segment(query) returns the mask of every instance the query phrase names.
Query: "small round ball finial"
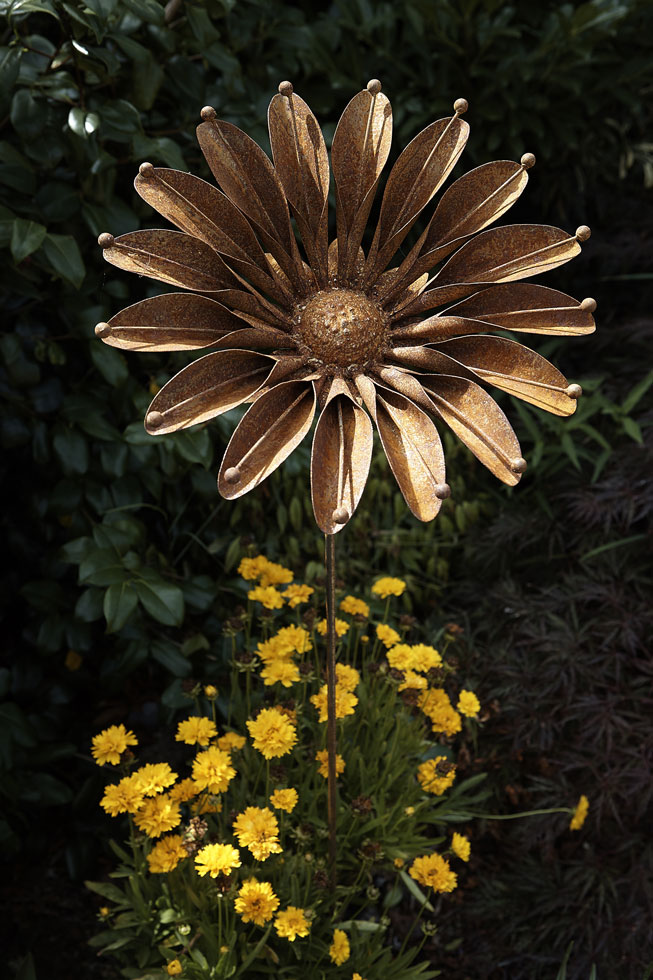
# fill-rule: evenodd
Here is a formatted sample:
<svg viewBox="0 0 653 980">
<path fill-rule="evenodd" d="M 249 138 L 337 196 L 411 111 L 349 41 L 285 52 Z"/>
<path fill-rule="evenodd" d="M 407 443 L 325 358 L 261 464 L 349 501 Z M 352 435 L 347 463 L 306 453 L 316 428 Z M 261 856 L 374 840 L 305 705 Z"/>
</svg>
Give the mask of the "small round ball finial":
<svg viewBox="0 0 653 980">
<path fill-rule="evenodd" d="M 456 114 L 461 115 L 468 111 L 469 105 L 467 100 L 463 98 L 459 98 L 454 102 L 453 107 Z"/>
<path fill-rule="evenodd" d="M 374 96 L 378 95 L 381 91 L 382 87 L 381 81 L 375 78 L 368 81 L 367 86 L 367 90 L 370 94 Z"/>
<path fill-rule="evenodd" d="M 239 481 L 240 477 L 240 470 L 236 467 L 231 467 L 226 470 L 224 474 L 224 478 L 226 483 L 231 485 L 235 484 Z"/>
<path fill-rule="evenodd" d="M 536 162 L 536 158 L 534 154 L 530 152 L 527 152 L 522 155 L 520 162 L 522 166 L 526 169 L 530 169 L 534 166 Z"/>
<path fill-rule="evenodd" d="M 570 398 L 574 399 L 578 399 L 582 394 L 582 387 L 578 384 L 571 384 L 566 388 L 566 393 Z"/>
<path fill-rule="evenodd" d="M 204 121 L 208 121 L 216 118 L 217 114 L 215 109 L 211 106 L 206 105 L 202 108 L 200 112 L 200 116 Z"/>
<path fill-rule="evenodd" d="M 152 178 L 154 174 L 154 165 L 150 162 L 142 162 L 139 167 L 139 173 L 143 178 L 148 179 Z"/>
<path fill-rule="evenodd" d="M 100 338 L 104 338 L 110 335 L 111 331 L 111 327 L 109 323 L 105 322 L 99 322 L 94 329 L 95 335 Z"/>
<path fill-rule="evenodd" d="M 149 429 L 155 429 L 160 427 L 163 422 L 163 416 L 161 412 L 154 410 L 155 411 L 148 412 L 145 419 L 146 423 L 146 427 Z"/>
<path fill-rule="evenodd" d="M 283 96 L 289 97 L 292 95 L 294 90 L 291 81 L 285 80 L 279 84 L 278 89 L 279 94 Z"/>
<path fill-rule="evenodd" d="M 436 486 L 434 491 L 437 498 L 441 500 L 448 499 L 451 495 L 451 489 L 447 482 Z"/>
<path fill-rule="evenodd" d="M 586 225 L 580 225 L 576 231 L 575 236 L 579 241 L 584 242 L 590 238 L 591 234 L 591 229 Z"/>
<path fill-rule="evenodd" d="M 344 525 L 350 518 L 350 514 L 346 507 L 339 507 L 334 510 L 332 516 L 333 522 L 338 525 Z"/>
<path fill-rule="evenodd" d="M 114 244 L 114 236 L 106 231 L 105 233 L 101 233 L 98 237 L 98 243 L 102 249 L 106 249 L 110 247 Z"/>
<path fill-rule="evenodd" d="M 511 472 L 515 474 L 522 474 L 526 471 L 527 467 L 527 461 L 523 457 L 519 457 L 511 462 L 510 467 Z"/>
<path fill-rule="evenodd" d="M 591 297 L 587 297 L 582 300 L 580 306 L 583 311 L 591 313 L 595 311 L 597 307 L 597 303 L 595 299 Z"/>
</svg>

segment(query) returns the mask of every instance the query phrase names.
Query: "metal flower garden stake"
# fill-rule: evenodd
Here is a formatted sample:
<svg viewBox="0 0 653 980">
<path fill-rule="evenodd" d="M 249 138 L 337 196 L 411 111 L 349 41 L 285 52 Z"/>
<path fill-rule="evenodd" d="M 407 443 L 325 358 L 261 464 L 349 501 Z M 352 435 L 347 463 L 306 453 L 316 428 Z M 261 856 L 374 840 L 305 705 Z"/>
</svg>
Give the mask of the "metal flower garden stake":
<svg viewBox="0 0 653 980">
<path fill-rule="evenodd" d="M 118 267 L 188 290 L 155 296 L 132 305 L 95 329 L 104 343 L 133 351 L 212 350 L 177 373 L 155 396 L 145 417 L 146 430 L 155 436 L 207 421 L 243 403 L 252 403 L 232 434 L 218 475 L 218 490 L 230 500 L 250 491 L 279 466 L 308 433 L 318 412 L 311 457 L 311 490 L 315 520 L 326 536 L 329 844 L 333 869 L 336 848 L 335 587 L 334 535 L 350 521 L 363 492 L 371 461 L 374 423 L 395 478 L 410 510 L 421 521 L 433 520 L 449 492 L 441 441 L 434 420 L 446 423 L 491 472 L 506 484 L 516 485 L 527 466 L 508 418 L 482 385 L 493 386 L 559 416 L 572 415 L 581 391 L 539 354 L 503 336 L 503 332 L 580 336 L 594 331 L 594 300 L 579 301 L 544 285 L 520 282 L 574 258 L 591 232 L 583 225 L 572 235 L 552 226 L 524 224 L 485 229 L 502 216 L 524 191 L 535 157 L 526 152 L 519 163 L 505 160 L 487 163 L 458 178 L 443 195 L 412 248 L 400 251 L 407 234 L 455 166 L 468 138 L 467 101 L 458 98 L 451 116 L 429 124 L 400 154 L 387 179 L 377 224 L 367 252 L 362 247 L 366 225 L 392 140 L 392 109 L 375 79 L 347 105 L 332 140 L 331 165 L 317 119 L 287 81 L 270 102 L 268 117 L 273 163 L 250 137 L 206 107 L 197 131 L 200 145 L 220 189 L 192 175 L 143 163 L 134 185 L 140 196 L 181 230 L 138 231 L 115 238 L 106 232 L 98 238 L 106 259 Z M 328 203 L 330 172 L 334 179 L 337 236 L 329 243 Z"/>
</svg>

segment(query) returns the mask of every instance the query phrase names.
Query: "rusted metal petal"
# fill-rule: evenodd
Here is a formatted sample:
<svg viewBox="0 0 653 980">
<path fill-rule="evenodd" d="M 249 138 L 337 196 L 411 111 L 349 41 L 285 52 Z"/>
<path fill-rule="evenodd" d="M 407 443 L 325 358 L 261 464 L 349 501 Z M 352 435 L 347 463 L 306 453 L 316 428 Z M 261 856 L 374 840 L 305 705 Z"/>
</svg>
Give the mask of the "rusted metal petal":
<svg viewBox="0 0 653 980">
<path fill-rule="evenodd" d="M 145 429 L 152 434 L 163 434 L 203 422 L 215 417 L 237 406 L 250 396 L 264 383 L 275 363 L 275 359 L 267 355 L 244 350 L 225 350 L 209 354 L 191 363 L 171 379 L 157 394 L 150 405 L 145 418 Z"/>
<path fill-rule="evenodd" d="M 445 468 L 444 455 L 439 435 L 435 426 L 425 413 L 406 397 L 377 384 L 375 412 L 375 421 L 387 459 L 406 502 L 414 516 L 423 521 L 431 521 L 439 511 L 442 499 L 450 494 L 445 479 Z"/>
<path fill-rule="evenodd" d="M 420 341 L 426 344 L 441 342 L 449 338 L 479 332 L 486 326 L 479 321 L 469 319 L 459 316 L 451 316 L 443 314 L 438 314 L 423 320 L 401 324 L 391 329 L 392 342 L 398 344 L 405 343 L 409 344 Z M 492 329 L 488 325 L 488 330 Z"/>
<path fill-rule="evenodd" d="M 338 258 L 339 252 L 338 243 L 338 239 L 334 239 L 329 245 L 328 252 L 328 275 L 333 281 L 337 277 L 338 271 Z M 357 253 L 352 269 L 355 278 L 362 273 L 364 267 L 365 257 L 363 249 L 359 247 Z"/>
<path fill-rule="evenodd" d="M 339 120 L 332 143 L 331 163 L 335 181 L 338 239 L 342 246 L 339 256 L 339 272 L 341 276 L 348 274 L 351 264 L 355 262 L 380 175 L 390 150 L 392 135 L 392 110 L 389 100 L 380 92 L 380 84 L 375 81 L 351 100 Z"/>
<path fill-rule="evenodd" d="M 402 367 L 426 374 L 434 373 L 460 376 L 472 380 L 475 374 L 452 356 L 448 356 L 439 349 L 421 346 L 404 346 L 391 349 L 391 358 L 394 363 Z"/>
<path fill-rule="evenodd" d="M 467 283 L 463 282 L 439 286 L 422 291 L 418 296 L 408 293 L 395 299 L 395 304 L 392 314 L 396 323 L 409 317 L 413 319 L 417 316 L 429 310 L 452 303 L 491 286 L 481 283 Z M 438 282 L 435 278 L 430 282 Z"/>
<path fill-rule="evenodd" d="M 437 120 L 416 136 L 400 155 L 390 173 L 384 194 L 378 225 L 366 267 L 365 281 L 372 284 L 387 265 L 417 218 L 450 173 L 465 145 L 469 132 L 469 125 L 456 114 L 452 118 Z"/>
<path fill-rule="evenodd" d="M 474 335 L 452 339 L 438 345 L 437 350 L 457 360 L 484 381 L 553 414 L 567 416 L 575 412 L 577 395 L 572 387 L 572 394 L 568 393 L 569 383 L 554 366 L 539 354 L 514 341 L 503 338 Z"/>
<path fill-rule="evenodd" d="M 596 329 L 592 314 L 597 304 L 591 299 L 579 301 L 564 293 L 539 284 L 511 282 L 480 292 L 447 310 L 445 319 L 452 317 L 471 318 L 464 321 L 474 327 L 468 332 L 478 332 L 493 326 L 498 328 L 537 334 L 557 334 L 575 336 L 590 334 Z"/>
<path fill-rule="evenodd" d="M 427 228 L 402 264 L 392 294 L 396 294 L 406 281 L 409 276 L 413 279 L 432 269 L 471 236 L 495 221 L 510 208 L 522 193 L 528 181 L 526 166 L 512 161 L 495 161 L 481 166 L 469 172 L 457 180 L 443 195 Z"/>
<path fill-rule="evenodd" d="M 237 280 L 214 250 L 203 241 L 181 232 L 166 230 L 144 230 L 126 234 L 112 240 L 103 253 L 105 259 L 119 268 L 171 284 L 202 292 L 213 292 L 238 285 Z"/>
<path fill-rule="evenodd" d="M 226 450 L 218 478 L 218 491 L 227 499 L 237 498 L 255 487 L 278 467 L 302 441 L 310 429 L 315 412 L 316 397 L 312 383 L 304 381 L 288 381 L 280 384 L 260 396 L 245 414 L 234 432 Z"/>
<path fill-rule="evenodd" d="M 292 322 L 290 317 L 282 310 L 269 303 L 265 302 L 263 298 L 253 293 L 238 289 L 226 289 L 217 291 L 215 298 L 244 316 L 256 318 L 261 321 L 267 322 L 281 330 L 290 331 Z"/>
<path fill-rule="evenodd" d="M 462 283 L 505 282 L 539 274 L 554 268 L 568 261 L 580 253 L 580 246 L 576 236 L 570 236 L 563 230 L 552 226 L 529 224 L 503 226 L 485 231 L 463 246 L 451 257 L 434 280 L 435 285 Z"/>
<path fill-rule="evenodd" d="M 306 103 L 294 93 L 289 81 L 280 85 L 280 93 L 272 98 L 268 112 L 268 121 L 274 165 L 286 195 L 296 214 L 302 240 L 311 260 L 322 274 L 322 281 L 326 280 L 326 254 L 328 223 L 327 216 L 327 202 L 329 186 L 329 167 L 326 146 L 317 120 Z"/>
<path fill-rule="evenodd" d="M 434 288 L 426 291 L 416 299 L 395 305 L 395 315 L 412 315 L 470 296 L 486 283 L 501 283 L 542 273 L 567 262 L 581 252 L 579 242 L 586 239 L 584 235 L 570 236 L 562 230 L 551 226 L 537 225 L 510 225 L 484 231 L 461 247 L 445 264 L 438 274 L 431 280 Z"/>
<path fill-rule="evenodd" d="M 105 324 L 99 324 L 95 332 L 108 345 L 126 350 L 159 351 L 194 350 L 214 345 L 226 335 L 245 326 L 241 320 L 219 303 L 207 297 L 188 293 L 168 293 L 143 300 L 124 309 L 114 316 Z"/>
<path fill-rule="evenodd" d="M 525 468 L 518 440 L 507 418 L 491 396 L 478 385 L 471 381 L 462 378 L 443 375 L 420 376 L 420 382 L 427 391 L 438 414 L 451 428 L 461 440 L 493 474 L 506 484 L 513 485 L 518 483 Z"/>
<path fill-rule="evenodd" d="M 214 346 L 218 349 L 234 348 L 251 350 L 283 348 L 289 354 L 294 353 L 294 344 L 290 339 L 288 334 L 268 326 L 249 327 L 244 322 L 240 328 L 222 337 Z M 283 361 L 288 358 L 284 352 Z"/>
<path fill-rule="evenodd" d="M 204 122 L 197 127 L 197 136 L 203 153 L 216 179 L 229 199 L 255 224 L 265 243 L 295 286 L 304 288 L 304 276 L 285 197 L 281 184 L 272 163 L 260 147 L 238 127 L 217 118 L 212 110 L 203 111 Z"/>
<path fill-rule="evenodd" d="M 335 378 L 317 425 L 313 441 L 311 463 L 311 491 L 314 512 L 317 524 L 326 535 L 336 533 L 351 519 L 363 492 L 368 475 L 373 446 L 373 429 L 368 414 L 354 402 L 344 382 Z"/>
<path fill-rule="evenodd" d="M 183 231 L 205 242 L 226 258 L 233 268 L 276 299 L 287 304 L 290 299 L 290 291 L 280 289 L 278 281 L 270 275 L 264 254 L 248 221 L 228 198 L 216 188 L 192 174 L 164 168 L 156 168 L 149 164 L 142 164 L 134 186 L 143 199 Z"/>
</svg>

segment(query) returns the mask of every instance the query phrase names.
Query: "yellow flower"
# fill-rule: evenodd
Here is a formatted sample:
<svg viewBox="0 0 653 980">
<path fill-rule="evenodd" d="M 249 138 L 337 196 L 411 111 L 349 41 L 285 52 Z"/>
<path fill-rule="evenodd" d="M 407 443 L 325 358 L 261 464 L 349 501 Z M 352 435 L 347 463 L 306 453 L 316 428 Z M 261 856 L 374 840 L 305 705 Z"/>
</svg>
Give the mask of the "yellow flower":
<svg viewBox="0 0 653 980">
<path fill-rule="evenodd" d="M 292 625 L 280 628 L 272 639 L 289 647 L 290 652 L 304 653 L 312 650 L 312 644 L 310 640 L 310 633 L 304 628 L 295 625 Z"/>
<path fill-rule="evenodd" d="M 354 713 L 355 704 L 358 704 L 358 699 L 354 694 L 347 690 L 343 690 L 339 684 L 336 684 L 336 690 L 335 694 L 336 704 L 336 719 L 341 719 Z M 318 694 L 311 696 L 310 701 L 319 712 L 319 721 L 324 723 L 327 719 L 327 685 L 323 685 Z"/>
<path fill-rule="evenodd" d="M 64 664 L 69 671 L 73 672 L 79 669 L 84 661 L 82 657 L 76 650 L 69 649 L 64 660 Z"/>
<path fill-rule="evenodd" d="M 352 980 L 365 980 L 358 972 L 354 972 L 352 976 Z"/>
<path fill-rule="evenodd" d="M 275 919 L 274 925 L 278 935 L 283 938 L 287 938 L 290 942 L 294 942 L 297 936 L 304 937 L 308 935 L 310 930 L 311 924 L 307 919 L 303 910 L 294 906 L 289 906 L 286 910 L 278 913 Z"/>
<path fill-rule="evenodd" d="M 284 755 L 290 752 L 297 741 L 296 729 L 289 719 L 276 708 L 262 709 L 255 720 L 247 721 L 247 728 L 253 740 L 254 748 L 258 751 L 267 759 Z"/>
<path fill-rule="evenodd" d="M 188 854 L 184 846 L 182 837 L 177 833 L 164 837 L 153 846 L 147 857 L 148 866 L 151 873 L 166 873 L 172 871 Z"/>
<path fill-rule="evenodd" d="M 454 854 L 462 860 L 468 863 L 470 855 L 471 847 L 469 839 L 465 836 L 458 833 L 454 832 L 452 840 L 451 848 Z"/>
<path fill-rule="evenodd" d="M 409 875 L 422 885 L 433 888 L 436 892 L 452 892 L 457 886 L 457 875 L 451 871 L 448 861 L 438 854 L 434 854 L 418 857 L 414 861 L 409 870 Z"/>
<path fill-rule="evenodd" d="M 318 771 L 324 778 L 328 778 L 328 750 L 324 749 L 317 752 L 315 759 L 320 763 Z M 336 777 L 343 772 L 345 768 L 345 762 L 342 756 L 336 753 Z"/>
<path fill-rule="evenodd" d="M 386 624 L 379 624 L 376 628 L 376 635 L 386 648 L 392 647 L 399 643 L 400 639 L 400 635 L 396 631 Z"/>
<path fill-rule="evenodd" d="M 260 601 L 264 607 L 269 610 L 278 609 L 283 607 L 283 599 L 279 592 L 272 586 L 264 587 L 259 585 L 247 593 L 247 596 L 250 601 Z"/>
<path fill-rule="evenodd" d="M 142 804 L 144 795 L 140 780 L 133 774 L 124 778 L 117 784 L 107 786 L 100 805 L 107 813 L 114 817 L 121 813 L 129 813 L 134 814 Z"/>
<path fill-rule="evenodd" d="M 217 745 L 219 748 L 228 752 L 240 750 L 246 743 L 246 737 L 235 732 L 227 732 L 217 739 Z"/>
<path fill-rule="evenodd" d="M 400 596 L 404 591 L 406 587 L 406 583 L 401 579 L 390 577 L 384 577 L 376 581 L 371 588 L 372 593 L 378 595 L 383 599 L 393 596 Z"/>
<path fill-rule="evenodd" d="M 250 878 L 241 886 L 234 904 L 236 912 L 240 915 L 245 923 L 252 922 L 261 926 L 271 919 L 279 905 L 279 901 L 269 882 L 259 882 L 254 878 Z"/>
<path fill-rule="evenodd" d="M 456 771 L 455 766 L 449 763 L 445 756 L 438 756 L 434 759 L 430 759 L 420 765 L 417 771 L 417 777 L 424 790 L 438 796 L 443 794 L 453 783 L 455 779 Z"/>
<path fill-rule="evenodd" d="M 261 808 L 250 806 L 243 813 L 239 814 L 233 824 L 234 833 L 241 847 L 247 847 L 257 860 L 264 861 L 273 853 L 279 853 L 283 850 L 279 842 L 279 828 L 276 816 L 267 808 Z"/>
<path fill-rule="evenodd" d="M 207 684 L 204 688 L 204 693 L 206 697 L 210 700 L 215 700 L 218 695 L 218 689 L 215 685 Z"/>
<path fill-rule="evenodd" d="M 442 666 L 442 658 L 440 654 L 434 647 L 423 644 L 415 644 L 412 647 L 413 663 L 411 669 L 425 673 L 432 669 Z"/>
<path fill-rule="evenodd" d="M 168 763 L 156 763 L 154 764 L 148 764 L 136 770 L 133 775 L 140 783 L 142 790 L 144 796 L 154 796 L 173 784 L 178 777 L 178 774 L 172 771 Z"/>
<path fill-rule="evenodd" d="M 206 717 L 200 716 L 192 716 L 178 724 L 177 732 L 175 739 L 189 745 L 197 744 L 201 746 L 207 746 L 212 738 L 217 735 L 217 730 L 214 722 Z"/>
<path fill-rule="evenodd" d="M 254 558 L 243 558 L 240 563 L 237 570 L 241 577 L 249 581 L 257 580 L 263 573 L 268 563 L 268 559 L 261 555 Z"/>
<path fill-rule="evenodd" d="M 298 796 L 297 791 L 293 788 L 275 790 L 270 797 L 270 801 L 275 808 L 290 812 L 294 809 L 298 801 Z"/>
<path fill-rule="evenodd" d="M 238 850 L 230 844 L 215 843 L 204 846 L 198 851 L 195 857 L 195 865 L 198 875 L 203 877 L 209 874 L 213 879 L 222 874 L 229 877 L 232 870 L 241 866 L 240 855 Z"/>
<path fill-rule="evenodd" d="M 357 687 L 360 682 L 360 673 L 352 666 L 342 663 L 336 664 L 336 671 L 337 685 L 346 691 L 352 691 Z"/>
<path fill-rule="evenodd" d="M 122 754 L 129 745 L 138 745 L 137 739 L 134 734 L 122 724 L 112 726 L 102 731 L 92 739 L 92 746 L 91 750 L 93 757 L 98 765 L 103 765 L 107 763 L 118 766 Z"/>
<path fill-rule="evenodd" d="M 480 709 L 480 704 L 478 698 L 473 692 L 465 690 L 461 690 L 457 704 L 457 708 L 460 713 L 469 717 L 476 717 Z"/>
<path fill-rule="evenodd" d="M 423 690 L 427 688 L 428 684 L 427 679 L 416 673 L 412 670 L 406 670 L 405 673 L 403 682 L 399 684 L 398 691 L 401 691 L 409 689 L 418 690 Z"/>
<path fill-rule="evenodd" d="M 151 799 L 146 799 L 134 816 L 134 822 L 136 826 L 150 837 L 155 838 L 179 825 L 181 821 L 181 815 L 179 803 L 171 799 L 164 793 Z"/>
<path fill-rule="evenodd" d="M 107 919 L 110 915 L 110 911 L 109 907 L 103 906 L 98 911 L 98 913 L 102 919 Z"/>
<path fill-rule="evenodd" d="M 335 622 L 335 629 L 337 637 L 342 637 L 347 633 L 350 627 L 348 623 L 336 617 Z M 316 628 L 317 631 L 320 635 L 325 636 L 327 632 L 327 619 L 322 619 L 317 623 Z"/>
<path fill-rule="evenodd" d="M 166 971 L 169 976 L 177 976 L 181 974 L 183 970 L 183 967 L 178 959 L 173 959 L 168 963 L 166 967 Z"/>
<path fill-rule="evenodd" d="M 578 830 L 582 828 L 587 816 L 589 808 L 589 803 L 588 799 L 585 795 L 581 795 L 578 802 L 569 825 L 569 830 Z"/>
<path fill-rule="evenodd" d="M 415 811 L 415 807 L 413 806 L 408 806 L 404 808 L 404 812 L 407 816 L 411 816 L 414 815 Z"/>
<path fill-rule="evenodd" d="M 184 803 L 189 801 L 197 795 L 198 789 L 193 779 L 189 777 L 182 780 L 171 788 L 168 795 L 171 799 L 179 803 Z"/>
<path fill-rule="evenodd" d="M 388 650 L 387 657 L 388 662 L 391 667 L 397 670 L 406 670 L 413 669 L 414 659 L 412 648 L 407 644 L 400 643 L 393 646 Z M 377 635 L 379 634 L 379 630 L 389 628 L 387 627 L 377 627 Z M 378 637 L 385 643 L 382 637 Z"/>
<path fill-rule="evenodd" d="M 198 791 L 206 789 L 211 793 L 215 794 L 224 792 L 235 775 L 236 771 L 231 764 L 231 757 L 229 752 L 215 746 L 211 746 L 197 755 L 192 764 L 192 776 Z"/>
<path fill-rule="evenodd" d="M 453 707 L 447 693 L 441 688 L 434 688 L 423 692 L 418 701 L 419 707 L 431 719 L 433 731 L 447 735 L 453 735 L 460 731 L 462 726 L 461 717 Z"/>
<path fill-rule="evenodd" d="M 329 949 L 329 954 L 333 963 L 338 966 L 345 962 L 350 957 L 350 945 L 346 933 L 340 929 L 335 929 L 333 935 L 333 942 Z"/>
<path fill-rule="evenodd" d="M 271 585 L 284 584 L 292 582 L 294 575 L 292 571 L 284 567 L 279 564 L 267 561 L 260 577 L 260 582 L 261 586 L 266 587 Z"/>
<path fill-rule="evenodd" d="M 394 866 L 398 869 L 400 869 L 404 867 L 405 863 L 404 859 L 400 857 L 396 857 L 393 862 Z"/>
<path fill-rule="evenodd" d="M 357 615 L 365 617 L 369 617 L 370 610 L 368 605 L 362 600 L 349 595 L 343 598 L 339 607 L 342 612 L 351 615 Z"/>
<path fill-rule="evenodd" d="M 277 683 L 281 683 L 284 687 L 289 688 L 300 679 L 300 673 L 298 667 L 291 660 L 278 660 L 276 661 L 271 661 L 265 666 L 260 675 L 263 680 L 265 686 L 271 686 Z"/>
<path fill-rule="evenodd" d="M 313 588 L 304 584 L 289 585 L 282 594 L 288 602 L 290 608 L 294 608 L 308 601 L 310 597 L 314 592 Z"/>
</svg>

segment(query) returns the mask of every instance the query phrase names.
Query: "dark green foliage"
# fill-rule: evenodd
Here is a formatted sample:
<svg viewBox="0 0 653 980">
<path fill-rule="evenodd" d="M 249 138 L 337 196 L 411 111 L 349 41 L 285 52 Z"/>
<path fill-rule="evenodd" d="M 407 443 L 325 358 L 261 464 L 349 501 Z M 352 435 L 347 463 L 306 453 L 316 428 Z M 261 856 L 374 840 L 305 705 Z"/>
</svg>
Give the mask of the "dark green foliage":
<svg viewBox="0 0 653 980">
<path fill-rule="evenodd" d="M 498 698 L 502 712 L 483 734 L 482 754 L 497 759 L 497 809 L 508 807 L 502 786 L 523 785 L 528 805 L 570 803 L 585 790 L 593 803 L 585 836 L 548 838 L 558 824 L 502 825 L 477 874 L 497 887 L 478 898 L 478 913 L 492 930 L 485 947 L 464 939 L 470 960 L 450 964 L 474 976 L 513 953 L 522 966 L 526 949 L 539 959 L 499 976 L 551 976 L 574 937 L 568 976 L 586 976 L 592 957 L 621 977 L 635 969 L 639 917 L 650 737 L 644 734 L 647 527 L 650 405 L 643 319 L 627 327 L 628 299 L 638 284 L 621 276 L 644 272 L 651 223 L 644 190 L 653 183 L 650 141 L 650 43 L 653 9 L 645 0 L 603 0 L 567 5 L 485 0 L 290 4 L 276 0 L 214 0 L 167 5 L 154 0 L 2 0 L 0 48 L 0 284 L 4 313 L 0 349 L 2 467 L 8 494 L 3 622 L 0 790 L 6 815 L 0 833 L 9 850 L 67 866 L 73 876 L 89 874 L 95 848 L 98 782 L 88 760 L 88 738 L 105 724 L 127 719 L 154 742 L 159 718 L 186 703 L 181 684 L 191 677 L 218 677 L 223 656 L 221 621 L 242 598 L 235 590 L 234 567 L 249 544 L 319 579 L 323 546 L 312 520 L 307 476 L 308 448 L 303 446 L 260 490 L 234 505 L 217 498 L 214 474 L 235 419 L 228 416 L 207 428 L 152 441 L 141 422 L 152 391 L 185 362 L 177 356 L 124 356 L 94 340 L 93 324 L 157 288 L 103 264 L 95 237 L 161 223 L 132 191 L 133 175 L 142 160 L 208 175 L 193 134 L 201 106 L 208 103 L 266 145 L 265 110 L 280 79 L 290 77 L 331 135 L 345 102 L 376 74 L 394 103 L 398 148 L 463 94 L 470 102 L 471 135 L 464 166 L 532 150 L 538 158 L 530 189 L 509 219 L 596 226 L 584 258 L 545 281 L 580 296 L 594 293 L 616 316 L 602 347 L 593 338 L 539 346 L 588 391 L 572 421 L 545 418 L 507 401 L 531 468 L 518 492 L 499 487 L 451 436 L 445 436 L 452 495 L 435 524 L 421 526 L 410 517 L 379 454 L 363 501 L 340 546 L 339 572 L 353 592 L 378 572 L 403 575 L 410 585 L 406 611 L 439 626 L 456 615 L 466 616 L 481 658 L 469 660 L 487 698 Z M 581 929 L 582 887 L 599 871 L 606 881 L 603 904 L 589 906 Z M 534 921 L 523 910 L 536 907 L 548 881 L 547 901 Z M 518 853 L 527 861 L 511 876 L 506 857 Z M 542 757 L 555 771 L 539 772 Z"/>
</svg>

